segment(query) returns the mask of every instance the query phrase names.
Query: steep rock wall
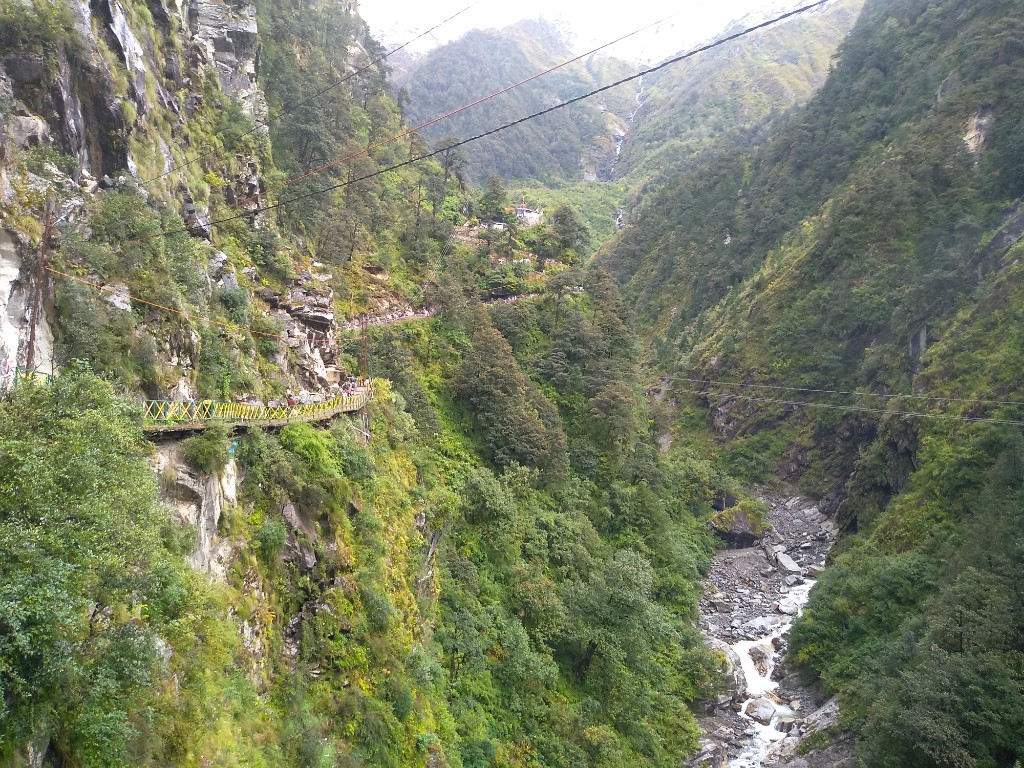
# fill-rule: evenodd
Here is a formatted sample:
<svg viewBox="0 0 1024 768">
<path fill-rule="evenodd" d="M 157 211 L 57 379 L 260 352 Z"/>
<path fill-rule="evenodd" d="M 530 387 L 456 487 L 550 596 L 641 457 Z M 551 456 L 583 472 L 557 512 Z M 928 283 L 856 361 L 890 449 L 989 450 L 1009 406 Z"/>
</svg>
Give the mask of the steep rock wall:
<svg viewBox="0 0 1024 768">
<path fill-rule="evenodd" d="M 205 54 L 205 59 L 213 65 L 222 89 L 229 95 L 239 99 L 248 114 L 258 119 L 266 115 L 266 104 L 258 84 L 259 66 L 258 31 L 255 4 L 246 0 L 232 0 L 228 2 L 214 2 L 210 0 L 196 0 L 177 7 L 195 42 Z"/>
<path fill-rule="evenodd" d="M 30 332 L 31 292 L 27 273 L 28 261 L 25 257 L 26 245 L 10 232 L 0 228 L 0 386 L 8 384 L 13 380 L 16 367 L 24 362 Z M 45 311 L 47 302 L 40 300 L 40 321 L 37 327 L 34 368 L 46 372 L 53 372 L 53 333 Z"/>
<path fill-rule="evenodd" d="M 219 536 L 219 524 L 224 509 L 237 502 L 236 491 L 238 476 L 234 460 L 230 460 L 220 476 L 195 470 L 184 461 L 182 443 L 175 442 L 158 445 L 153 460 L 154 469 L 160 478 L 161 502 L 183 522 L 196 528 L 196 541 L 188 560 L 189 564 L 198 571 L 207 573 L 217 581 L 225 581 L 228 568 L 235 551 L 234 543 Z"/>
</svg>

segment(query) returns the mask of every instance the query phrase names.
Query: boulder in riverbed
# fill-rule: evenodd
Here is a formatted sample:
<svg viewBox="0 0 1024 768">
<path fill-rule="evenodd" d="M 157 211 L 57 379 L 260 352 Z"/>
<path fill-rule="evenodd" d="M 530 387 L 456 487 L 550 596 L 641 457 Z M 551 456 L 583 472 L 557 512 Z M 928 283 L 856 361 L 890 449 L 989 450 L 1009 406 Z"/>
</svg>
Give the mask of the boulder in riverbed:
<svg viewBox="0 0 1024 768">
<path fill-rule="evenodd" d="M 734 649 L 723 641 L 713 638 L 708 638 L 706 642 L 708 646 L 722 654 L 726 662 L 725 674 L 726 690 L 733 698 L 738 697 L 746 688 L 746 682 L 740 658 Z"/>
<path fill-rule="evenodd" d="M 775 723 L 775 728 L 781 732 L 788 733 L 792 731 L 798 722 L 798 719 L 793 717 L 780 717 Z"/>
<path fill-rule="evenodd" d="M 759 644 L 751 647 L 748 653 L 757 671 L 763 676 L 768 676 L 772 662 L 772 653 L 770 648 L 763 644 Z"/>
<path fill-rule="evenodd" d="M 745 714 L 760 723 L 767 725 L 771 723 L 776 711 L 774 704 L 768 698 L 759 698 L 748 701 L 745 706 Z"/>
<path fill-rule="evenodd" d="M 800 610 L 800 606 L 795 599 L 787 597 L 779 601 L 778 606 L 778 612 L 791 616 L 796 616 Z"/>
<path fill-rule="evenodd" d="M 777 617 L 758 616 L 740 624 L 743 628 L 753 633 L 767 633 L 774 629 L 782 620 Z"/>
<path fill-rule="evenodd" d="M 765 530 L 764 522 L 744 510 L 742 505 L 737 505 L 714 515 L 708 520 L 708 524 L 713 532 L 724 540 L 729 548 L 737 549 L 751 547 L 761 538 Z"/>
<path fill-rule="evenodd" d="M 790 556 L 781 552 L 776 554 L 776 561 L 779 567 L 784 573 L 795 574 L 801 574 L 803 570 Z"/>
<path fill-rule="evenodd" d="M 699 752 L 692 758 L 686 764 L 692 768 L 724 768 L 728 763 L 728 751 L 725 745 L 721 743 L 713 741 L 707 741 L 702 744 Z"/>
</svg>

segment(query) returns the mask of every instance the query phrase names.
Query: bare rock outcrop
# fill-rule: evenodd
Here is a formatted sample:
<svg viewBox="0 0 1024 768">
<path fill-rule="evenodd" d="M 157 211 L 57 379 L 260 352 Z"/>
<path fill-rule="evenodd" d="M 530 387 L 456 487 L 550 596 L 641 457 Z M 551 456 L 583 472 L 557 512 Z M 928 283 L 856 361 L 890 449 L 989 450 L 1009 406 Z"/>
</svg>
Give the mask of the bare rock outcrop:
<svg viewBox="0 0 1024 768">
<path fill-rule="evenodd" d="M 186 22 L 196 41 L 202 46 L 207 60 L 213 64 L 222 89 L 229 95 L 238 98 L 249 115 L 258 119 L 265 115 L 266 107 L 258 82 L 259 55 L 255 4 L 246 0 L 232 0 L 228 2 L 215 2 L 211 0 L 195 0 L 189 4 Z"/>
<path fill-rule="evenodd" d="M 183 523 L 196 527 L 196 543 L 187 561 L 195 569 L 209 574 L 216 580 L 225 582 L 227 569 L 234 554 L 234 544 L 219 535 L 219 524 L 223 510 L 229 505 L 236 503 L 237 470 L 233 460 L 229 461 L 220 476 L 196 470 L 185 463 L 181 442 L 159 444 L 153 462 L 160 481 L 161 500 L 167 508 L 174 512 Z"/>
<path fill-rule="evenodd" d="M 0 384 L 10 382 L 13 378 L 16 366 L 23 360 L 30 333 L 31 287 L 26 269 L 28 262 L 26 256 L 28 245 L 19 238 L 5 229 L 0 228 Z M 47 315 L 47 301 L 41 301 L 40 321 L 36 329 L 36 342 L 34 368 L 46 372 L 53 372 L 53 335 Z"/>
<path fill-rule="evenodd" d="M 839 718 L 839 705 L 836 699 L 832 698 L 811 714 L 799 721 L 795 721 L 787 737 L 770 748 L 764 760 L 766 766 L 785 766 L 789 768 L 845 768 L 850 765 L 853 748 L 852 736 L 845 734 L 837 734 L 824 746 L 806 750 L 801 750 L 801 746 L 814 734 L 835 729 Z M 806 754 L 797 754 L 802 751 Z"/>
</svg>

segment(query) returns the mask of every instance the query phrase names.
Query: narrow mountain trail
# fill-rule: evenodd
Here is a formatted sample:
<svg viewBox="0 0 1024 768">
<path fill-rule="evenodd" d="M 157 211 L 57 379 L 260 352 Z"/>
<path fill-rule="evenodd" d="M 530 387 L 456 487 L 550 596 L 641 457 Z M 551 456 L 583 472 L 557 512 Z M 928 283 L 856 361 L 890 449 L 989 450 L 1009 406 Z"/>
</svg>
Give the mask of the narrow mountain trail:
<svg viewBox="0 0 1024 768">
<path fill-rule="evenodd" d="M 760 488 L 757 495 L 768 507 L 769 532 L 753 547 L 719 551 L 705 580 L 700 625 L 710 646 L 724 652 L 730 663 L 727 690 L 710 703 L 700 723 L 705 735 L 699 753 L 688 765 L 706 768 L 754 768 L 786 765 L 798 768 L 843 766 L 849 759 L 848 744 L 796 757 L 797 747 L 810 734 L 834 724 L 837 711 L 834 701 L 819 707 L 813 692 L 802 686 L 797 676 L 783 667 L 788 630 L 803 608 L 837 534 L 835 526 L 813 503 L 801 497 L 783 495 Z"/>
</svg>

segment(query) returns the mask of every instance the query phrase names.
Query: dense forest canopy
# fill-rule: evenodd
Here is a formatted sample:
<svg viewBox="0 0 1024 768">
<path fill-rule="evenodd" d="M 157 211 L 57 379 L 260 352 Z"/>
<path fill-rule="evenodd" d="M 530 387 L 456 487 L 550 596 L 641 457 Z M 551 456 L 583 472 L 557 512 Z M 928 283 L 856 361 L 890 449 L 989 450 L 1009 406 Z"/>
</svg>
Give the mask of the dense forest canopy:
<svg viewBox="0 0 1024 768">
<path fill-rule="evenodd" d="M 1014 172 L 1022 113 L 1015 86 L 1022 68 L 1020 9 L 1011 3 L 867 2 L 823 88 L 759 147 L 741 152 L 716 147 L 645 200 L 634 222 L 600 256 L 653 329 L 658 357 L 690 380 L 715 380 L 693 404 L 717 414 L 711 423 L 743 465 L 786 474 L 826 501 L 848 533 L 793 633 L 792 657 L 843 701 L 845 725 L 861 736 L 860 755 L 867 765 L 1012 765 L 1021 752 L 1021 604 L 1019 591 L 1003 580 L 1022 564 L 1017 530 L 1020 441 L 1019 307 L 1016 302 L 1020 245 L 1017 201 L 1024 192 Z M 923 417 L 885 416 L 886 411 L 923 412 Z M 750 396 L 777 402 L 760 406 L 742 398 Z M 812 407 L 797 408 L 785 401 L 809 401 Z"/>
<path fill-rule="evenodd" d="M 841 718 L 818 742 L 853 745 L 852 765 L 1010 767 L 1024 759 L 1024 473 L 1024 293 L 1021 289 L 1024 223 L 1024 12 L 1015 0 L 849 0 L 475 144 L 460 140 L 631 74 L 618 60 L 590 56 L 420 133 L 408 128 L 571 58 L 566 42 L 543 21 L 472 33 L 425 56 L 395 83 L 383 48 L 348 1 L 165 5 L 129 0 L 96 8 L 38 0 L 0 6 L 0 472 L 0 764 L 15 766 L 418 766 L 424 768 L 679 767 L 703 745 L 698 720 L 725 690 L 728 661 L 698 631 L 701 582 L 718 547 L 715 512 L 738 508 L 762 531 L 764 487 L 797 490 L 834 518 L 843 533 L 789 638 L 788 665 L 840 705 Z M 153 439 L 140 401 L 314 406 L 348 388 L 367 367 L 374 399 L 361 413 L 264 427 L 223 423 Z M 30 342 L 46 376 L 21 376 Z"/>
</svg>

